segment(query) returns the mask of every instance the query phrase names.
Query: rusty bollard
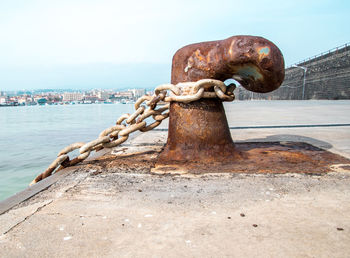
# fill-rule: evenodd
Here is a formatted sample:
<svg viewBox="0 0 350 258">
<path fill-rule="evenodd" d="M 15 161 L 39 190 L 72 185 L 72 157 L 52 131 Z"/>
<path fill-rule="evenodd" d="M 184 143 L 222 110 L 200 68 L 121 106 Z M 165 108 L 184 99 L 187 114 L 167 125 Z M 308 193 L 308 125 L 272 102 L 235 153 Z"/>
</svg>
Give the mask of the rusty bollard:
<svg viewBox="0 0 350 258">
<path fill-rule="evenodd" d="M 197 81 L 206 77 L 223 81 L 232 78 L 239 82 L 246 89 L 254 92 L 265 93 L 277 89 L 284 80 L 284 60 L 281 51 L 271 42 L 261 37 L 249 36 L 234 36 L 224 40 L 199 43 L 186 46 L 178 50 L 173 57 L 172 65 L 171 84 L 182 82 Z M 226 166 L 238 159 L 244 158 L 241 152 L 237 151 L 231 137 L 223 105 L 221 99 L 202 99 L 189 103 L 171 102 L 170 111 L 168 137 L 166 145 L 159 157 L 153 172 L 162 173 L 170 170 L 183 171 L 189 171 L 196 173 Z"/>
</svg>

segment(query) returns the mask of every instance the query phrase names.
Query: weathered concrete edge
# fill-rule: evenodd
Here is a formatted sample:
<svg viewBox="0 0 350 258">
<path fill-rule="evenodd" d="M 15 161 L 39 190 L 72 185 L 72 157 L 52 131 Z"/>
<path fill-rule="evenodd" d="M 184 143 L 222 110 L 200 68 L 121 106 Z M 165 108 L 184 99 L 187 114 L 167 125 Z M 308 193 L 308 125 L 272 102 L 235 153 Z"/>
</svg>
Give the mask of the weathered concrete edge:
<svg viewBox="0 0 350 258">
<path fill-rule="evenodd" d="M 60 171 L 59 173 L 56 173 L 31 186 L 28 187 L 22 191 L 19 192 L 2 201 L 0 201 L 0 215 L 6 212 L 15 206 L 24 201 L 30 198 L 40 192 L 46 189 L 53 184 L 63 177 L 74 171 L 77 167 L 70 167 Z"/>
</svg>

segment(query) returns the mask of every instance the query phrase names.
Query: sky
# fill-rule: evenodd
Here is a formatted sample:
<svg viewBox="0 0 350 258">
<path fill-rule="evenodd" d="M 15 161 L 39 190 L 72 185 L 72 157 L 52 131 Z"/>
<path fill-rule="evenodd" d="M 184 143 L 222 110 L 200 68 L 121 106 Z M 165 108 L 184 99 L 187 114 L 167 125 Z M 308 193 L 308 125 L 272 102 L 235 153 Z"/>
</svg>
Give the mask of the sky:
<svg viewBox="0 0 350 258">
<path fill-rule="evenodd" d="M 259 0 L 178 0 L 174 1 L 158 0 L 93 0 L 0 0 L 0 90 L 40 89 L 55 88 L 87 89 L 94 88 L 153 88 L 160 84 L 170 82 L 171 60 L 176 50 L 188 44 L 206 41 L 224 39 L 234 35 L 251 35 L 264 37 L 272 41 L 281 49 L 287 66 L 330 49 L 350 42 L 350 1 L 326 0 L 295 0 L 291 1 Z"/>
</svg>

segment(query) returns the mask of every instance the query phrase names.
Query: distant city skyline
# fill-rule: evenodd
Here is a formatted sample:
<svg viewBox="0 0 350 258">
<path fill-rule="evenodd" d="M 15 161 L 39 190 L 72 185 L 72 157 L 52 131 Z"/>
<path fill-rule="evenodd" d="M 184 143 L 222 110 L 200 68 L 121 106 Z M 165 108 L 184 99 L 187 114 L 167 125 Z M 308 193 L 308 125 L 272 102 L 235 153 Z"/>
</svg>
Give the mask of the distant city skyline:
<svg viewBox="0 0 350 258">
<path fill-rule="evenodd" d="M 107 88 L 130 87 L 150 88 L 170 81 L 171 59 L 176 50 L 188 44 L 205 41 L 222 39 L 235 35 L 253 35 L 265 37 L 275 43 L 282 50 L 287 66 L 299 61 L 350 41 L 350 15 L 350 2 L 339 0 L 281 1 L 273 0 L 261 1 L 257 0 L 243 1 L 220 0 L 213 2 L 208 0 L 176 1 L 151 0 L 147 1 L 75 0 L 48 1 L 44 0 L 18 0 L 14 1 L 0 1 L 0 90 L 11 90 L 43 88 L 68 88 L 85 89 L 99 87 Z"/>
<path fill-rule="evenodd" d="M 143 88 L 137 89 L 129 89 L 120 91 L 101 89 L 85 90 L 53 91 L 55 90 L 42 92 L 33 90 L 32 92 L 22 91 L 18 91 L 17 94 L 9 94 L 5 91 L 0 91 L 0 107 L 7 106 L 22 106 L 45 105 L 53 105 L 76 104 L 99 104 L 103 103 L 108 104 L 120 103 L 124 104 L 129 103 L 134 103 L 137 99 L 146 94 L 153 95 L 153 90 L 149 91 Z"/>
</svg>

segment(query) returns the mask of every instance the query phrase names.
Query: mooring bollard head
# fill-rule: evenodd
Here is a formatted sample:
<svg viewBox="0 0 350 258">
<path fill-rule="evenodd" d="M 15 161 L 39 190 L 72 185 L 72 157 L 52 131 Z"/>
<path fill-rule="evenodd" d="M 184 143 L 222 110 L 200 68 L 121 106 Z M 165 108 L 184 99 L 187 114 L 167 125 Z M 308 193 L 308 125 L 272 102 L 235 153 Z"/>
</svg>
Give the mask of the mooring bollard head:
<svg viewBox="0 0 350 258">
<path fill-rule="evenodd" d="M 173 84 L 181 82 L 196 81 L 202 79 L 209 78 L 224 81 L 232 78 L 239 82 L 245 89 L 255 92 L 264 93 L 272 91 L 278 88 L 282 83 L 284 79 L 284 61 L 282 53 L 275 44 L 265 38 L 253 36 L 235 36 L 222 40 L 205 42 L 188 45 L 178 50 L 173 58 L 171 80 Z"/>
</svg>

